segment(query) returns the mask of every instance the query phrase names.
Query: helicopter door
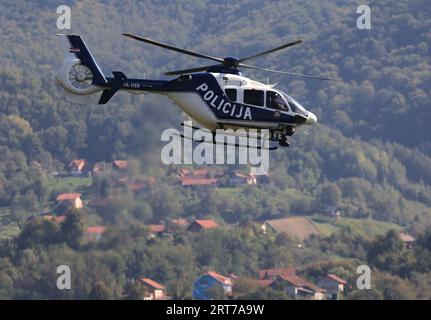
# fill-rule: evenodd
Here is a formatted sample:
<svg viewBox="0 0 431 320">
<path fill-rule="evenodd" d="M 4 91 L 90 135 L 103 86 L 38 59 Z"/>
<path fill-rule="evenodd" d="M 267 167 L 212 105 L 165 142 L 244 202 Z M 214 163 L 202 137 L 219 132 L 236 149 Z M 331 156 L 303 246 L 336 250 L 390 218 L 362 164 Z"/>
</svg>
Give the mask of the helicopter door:
<svg viewBox="0 0 431 320">
<path fill-rule="evenodd" d="M 264 91 L 260 90 L 250 89 L 245 89 L 243 92 L 243 100 L 244 104 L 247 104 L 255 106 L 264 107 Z"/>
<path fill-rule="evenodd" d="M 231 102 L 237 102 L 237 89 L 235 88 L 226 88 L 225 91 L 226 95 Z"/>
<path fill-rule="evenodd" d="M 287 101 L 278 93 L 274 91 L 267 91 L 266 94 L 266 107 L 269 108 L 287 112 L 289 111 L 289 106 Z"/>
</svg>

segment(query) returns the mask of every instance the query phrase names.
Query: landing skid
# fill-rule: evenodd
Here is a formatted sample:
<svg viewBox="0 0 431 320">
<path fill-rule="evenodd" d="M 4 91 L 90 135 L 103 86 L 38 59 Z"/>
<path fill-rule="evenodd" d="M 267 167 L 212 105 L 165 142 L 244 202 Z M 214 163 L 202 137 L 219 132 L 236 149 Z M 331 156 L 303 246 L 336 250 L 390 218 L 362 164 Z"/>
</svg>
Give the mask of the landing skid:
<svg viewBox="0 0 431 320">
<path fill-rule="evenodd" d="M 209 129 L 205 129 L 192 126 L 190 126 L 182 122 L 181 125 L 181 126 L 191 128 L 194 130 L 202 130 L 202 129 L 212 133 Z M 249 138 L 249 136 L 247 133 L 246 135 L 240 134 L 234 134 L 224 133 L 224 135 L 231 136 L 240 137 Z M 270 141 L 279 141 L 278 139 L 272 138 L 269 136 L 266 138 Z M 252 137 L 258 139 L 263 139 L 262 134 L 260 134 L 258 135 Z"/>
<path fill-rule="evenodd" d="M 221 143 L 225 146 L 241 147 L 249 149 L 250 148 L 255 148 L 258 150 L 269 150 L 269 151 L 278 149 L 278 147 L 273 147 L 263 148 L 259 146 L 243 145 L 237 143 L 233 144 L 228 143 L 226 142 Z M 197 140 L 189 137 L 182 134 L 176 134 L 174 133 L 172 134 L 180 137 L 184 139 L 188 139 L 193 141 L 194 142 L 201 143 L 218 144 L 221 142 L 216 142 L 214 137 L 211 141 L 210 141 L 202 139 L 201 140 Z"/>
<path fill-rule="evenodd" d="M 249 149 L 250 148 L 255 148 L 258 150 L 275 150 L 279 148 L 277 147 L 273 147 L 263 148 L 259 146 L 244 145 L 237 143 L 232 144 L 232 143 L 223 142 L 223 145 L 228 146 L 245 148 Z M 205 140 L 204 139 L 198 140 L 188 137 L 187 137 L 182 134 L 173 134 L 180 137 L 184 139 L 188 139 L 194 141 L 192 142 L 217 144 L 216 140 L 215 138 L 217 133 L 209 131 L 207 132 L 211 132 L 211 133 L 213 137 L 211 141 Z M 192 128 L 194 130 L 198 130 L 203 129 L 192 126 L 190 126 L 182 122 L 181 125 L 184 127 Z M 225 134 L 228 135 L 238 137 L 244 137 L 248 138 L 248 134 L 247 136 L 241 135 L 235 135 Z M 262 139 L 262 137 L 258 136 L 257 139 Z M 272 141 L 274 140 L 272 139 L 268 139 Z"/>
<path fill-rule="evenodd" d="M 277 138 L 270 136 L 263 137 L 262 135 L 258 135 L 253 137 L 259 140 L 266 138 L 270 141 L 278 142 L 280 147 L 281 146 L 283 147 L 287 147 L 291 144 L 287 141 L 287 136 L 283 134 L 281 138 Z M 239 147 L 244 147 L 248 148 L 251 147 L 259 149 L 270 150 L 275 150 L 279 148 L 277 147 L 262 148 L 258 146 L 253 146 L 234 144 L 235 145 L 231 144 L 224 143 L 224 145 L 229 145 Z M 224 133 L 225 135 L 230 136 L 249 138 L 249 134 L 244 135 L 242 134 L 234 134 Z M 181 126 L 190 128 L 194 130 L 201 130 L 202 128 L 191 126 L 183 122 L 182 121 Z M 211 133 L 213 136 L 213 142 L 211 143 L 215 144 L 215 138 L 216 132 L 212 132 L 208 129 L 204 129 Z M 210 143 L 207 141 L 198 141 L 191 139 L 192 140 L 196 142 L 205 142 Z M 189 139 L 191 138 L 185 137 Z"/>
</svg>

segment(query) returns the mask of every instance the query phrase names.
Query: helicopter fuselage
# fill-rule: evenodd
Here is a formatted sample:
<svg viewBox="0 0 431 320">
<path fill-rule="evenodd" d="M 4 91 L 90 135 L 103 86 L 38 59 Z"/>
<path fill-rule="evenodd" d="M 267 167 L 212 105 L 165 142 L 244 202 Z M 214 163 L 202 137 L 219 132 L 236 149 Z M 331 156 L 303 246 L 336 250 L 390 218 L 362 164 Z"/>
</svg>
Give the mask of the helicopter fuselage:
<svg viewBox="0 0 431 320">
<path fill-rule="evenodd" d="M 214 130 L 218 128 L 244 128 L 267 129 L 281 131 L 294 128 L 303 124 L 311 124 L 316 122 L 316 116 L 301 106 L 286 94 L 276 89 L 271 85 L 264 84 L 239 75 L 204 72 L 184 75 L 170 81 L 157 80 L 127 79 L 122 83 L 121 89 L 136 93 L 150 92 L 164 95 L 168 97 L 196 122 L 210 130 Z M 270 98 L 275 96 L 279 99 L 278 103 L 271 102 Z M 115 78 L 107 78 L 108 84 Z"/>
</svg>

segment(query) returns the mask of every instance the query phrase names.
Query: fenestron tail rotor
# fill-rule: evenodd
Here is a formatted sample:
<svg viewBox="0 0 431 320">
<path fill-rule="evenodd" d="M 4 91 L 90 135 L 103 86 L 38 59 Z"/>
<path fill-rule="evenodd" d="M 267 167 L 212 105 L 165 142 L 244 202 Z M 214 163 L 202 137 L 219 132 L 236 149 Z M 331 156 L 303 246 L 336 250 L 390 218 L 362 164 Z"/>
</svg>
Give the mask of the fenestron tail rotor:
<svg viewBox="0 0 431 320">
<path fill-rule="evenodd" d="M 93 75 L 91 71 L 88 67 L 81 64 L 74 64 L 70 69 L 68 74 L 68 78 L 72 85 L 76 88 L 83 89 L 87 88 L 91 86 L 93 81 Z"/>
<path fill-rule="evenodd" d="M 218 62 L 217 64 L 193 68 L 165 72 L 165 75 L 178 75 L 204 71 L 214 72 L 239 73 L 238 68 L 244 68 L 277 73 L 284 74 L 292 76 L 315 79 L 322 80 L 337 81 L 337 80 L 321 76 L 307 75 L 259 67 L 251 65 L 245 64 L 243 62 L 263 56 L 283 49 L 297 45 L 303 42 L 302 40 L 298 40 L 284 44 L 278 47 L 245 57 L 241 58 L 229 57 L 222 58 L 208 55 L 166 44 L 147 38 L 127 33 L 122 34 L 130 38 L 166 49 L 174 51 L 195 57 L 202 58 Z"/>
</svg>

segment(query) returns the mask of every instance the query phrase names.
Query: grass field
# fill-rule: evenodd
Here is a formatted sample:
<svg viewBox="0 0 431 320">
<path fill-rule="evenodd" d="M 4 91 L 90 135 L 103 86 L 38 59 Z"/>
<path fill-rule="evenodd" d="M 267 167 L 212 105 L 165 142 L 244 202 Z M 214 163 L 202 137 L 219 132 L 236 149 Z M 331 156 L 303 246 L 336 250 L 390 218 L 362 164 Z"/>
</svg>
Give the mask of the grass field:
<svg viewBox="0 0 431 320">
<path fill-rule="evenodd" d="M 399 230 L 402 228 L 399 225 L 387 222 L 385 222 L 368 219 L 367 220 L 363 219 L 343 218 L 333 219 L 325 217 L 309 217 L 310 221 L 315 225 L 321 235 L 327 236 L 336 231 L 346 227 L 350 229 L 354 235 L 356 234 L 366 238 L 371 238 L 385 233 L 392 229 Z"/>
<path fill-rule="evenodd" d="M 346 228 L 353 234 L 361 236 L 365 238 L 370 238 L 387 233 L 390 230 L 401 230 L 400 226 L 392 223 L 373 220 L 346 218 L 333 219 L 323 216 L 297 216 L 281 219 L 270 220 L 272 226 L 279 232 L 284 232 L 290 236 L 303 240 L 314 234 L 322 236 L 328 236 L 333 233 Z"/>
<path fill-rule="evenodd" d="M 10 222 L 10 212 L 9 207 L 1 207 L 0 210 L 0 240 L 11 238 L 15 237 L 19 233 L 19 229 L 17 225 Z"/>
<path fill-rule="evenodd" d="M 6 226 L 0 226 L 0 240 L 13 238 L 17 236 L 19 234 L 20 230 L 17 225 L 12 224 L 10 224 Z"/>
<path fill-rule="evenodd" d="M 297 238 L 301 241 L 308 238 L 313 234 L 318 234 L 320 233 L 313 222 L 308 219 L 308 218 L 300 216 L 292 217 L 282 219 L 278 219 L 270 220 L 269 222 L 272 228 L 279 232 L 283 232 L 293 238 Z"/>
<path fill-rule="evenodd" d="M 47 187 L 49 190 L 49 192 L 54 191 L 63 190 L 71 192 L 73 191 L 78 192 L 85 192 L 91 185 L 92 181 L 92 177 L 51 177 L 47 179 Z"/>
</svg>

